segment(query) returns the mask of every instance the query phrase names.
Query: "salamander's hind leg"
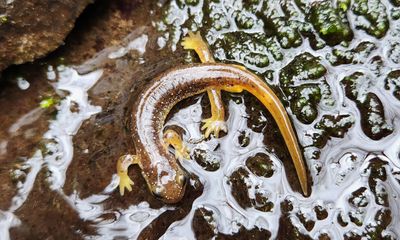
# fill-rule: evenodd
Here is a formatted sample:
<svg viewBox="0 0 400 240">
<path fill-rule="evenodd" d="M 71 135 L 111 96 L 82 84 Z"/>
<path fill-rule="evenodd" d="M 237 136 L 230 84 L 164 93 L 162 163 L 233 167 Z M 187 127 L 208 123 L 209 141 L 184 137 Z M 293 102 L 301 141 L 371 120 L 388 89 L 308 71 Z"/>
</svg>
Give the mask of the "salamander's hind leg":
<svg viewBox="0 0 400 240">
<path fill-rule="evenodd" d="M 223 102 L 221 96 L 221 90 L 209 89 L 207 91 L 210 102 L 211 108 L 211 117 L 207 119 L 203 120 L 204 125 L 200 129 L 205 131 L 204 135 L 207 139 L 211 133 L 212 134 L 216 137 L 218 138 L 220 130 L 221 131 L 227 132 L 227 126 L 225 120 L 225 110 L 223 104 Z"/>
<path fill-rule="evenodd" d="M 221 97 L 221 91 L 218 89 L 207 89 L 208 96 L 211 104 L 211 110 L 212 114 L 211 118 L 203 120 L 204 125 L 202 126 L 201 130 L 205 130 L 204 136 L 207 138 L 212 133 L 217 137 L 219 136 L 219 132 L 222 131 L 227 132 L 227 128 L 224 117 L 225 117 L 223 103 Z M 214 58 L 210 52 L 206 42 L 202 38 L 199 32 L 195 33 L 189 32 L 187 37 L 183 38 L 182 45 L 185 49 L 190 49 L 196 51 L 202 63 L 206 62 L 211 63 L 215 62 Z"/>
<path fill-rule="evenodd" d="M 180 160 L 185 159 L 190 159 L 190 154 L 189 150 L 184 143 L 180 134 L 179 134 L 175 131 L 171 129 L 169 129 L 164 132 L 163 137 L 163 141 L 165 145 L 165 147 L 168 151 L 168 147 L 171 146 L 174 148 L 175 152 L 175 158 Z"/>
<path fill-rule="evenodd" d="M 133 191 L 131 185 L 134 185 L 133 181 L 129 178 L 128 173 L 128 169 L 130 165 L 139 163 L 139 158 L 135 155 L 131 155 L 127 154 L 129 155 L 124 155 L 119 158 L 117 162 L 117 173 L 120 179 L 119 182 L 119 188 L 121 196 L 125 195 L 124 194 L 125 188 L 129 191 Z"/>
<path fill-rule="evenodd" d="M 187 36 L 183 39 L 182 44 L 183 48 L 189 50 L 194 50 L 198 55 L 202 63 L 209 62 L 215 62 L 214 58 L 210 52 L 206 42 L 203 40 L 199 32 L 195 33 L 189 32 Z"/>
</svg>

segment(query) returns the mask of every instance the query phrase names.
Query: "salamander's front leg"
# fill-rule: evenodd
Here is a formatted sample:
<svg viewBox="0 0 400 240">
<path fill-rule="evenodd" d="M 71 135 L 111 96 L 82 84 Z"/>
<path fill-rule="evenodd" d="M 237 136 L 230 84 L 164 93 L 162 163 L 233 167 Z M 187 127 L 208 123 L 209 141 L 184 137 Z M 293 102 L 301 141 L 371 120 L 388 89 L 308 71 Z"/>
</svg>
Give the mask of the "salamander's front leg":
<svg viewBox="0 0 400 240">
<path fill-rule="evenodd" d="M 174 148 L 175 152 L 175 158 L 180 160 L 185 159 L 190 159 L 190 153 L 188 149 L 185 145 L 183 141 L 181 136 L 175 131 L 171 129 L 169 129 L 164 132 L 163 139 L 163 141 L 165 145 L 166 150 L 168 150 L 168 147 L 171 146 Z"/>
<path fill-rule="evenodd" d="M 119 187 L 120 193 L 123 197 L 125 189 L 125 187 L 128 191 L 132 191 L 131 185 L 134 185 L 133 181 L 129 178 L 128 173 L 128 169 L 130 165 L 139 163 L 139 158 L 135 155 L 131 155 L 127 154 L 129 155 L 124 155 L 119 158 L 117 162 L 117 173 L 120 179 L 119 182 Z"/>
<path fill-rule="evenodd" d="M 203 120 L 204 124 L 201 129 L 201 130 L 205 130 L 205 131 L 204 135 L 207 139 L 212 132 L 216 138 L 219 136 L 219 132 L 222 131 L 227 132 L 227 126 L 225 120 L 225 112 L 221 95 L 221 90 L 212 89 L 208 89 L 207 91 L 210 102 L 211 108 L 211 117 L 207 119 Z"/>
</svg>

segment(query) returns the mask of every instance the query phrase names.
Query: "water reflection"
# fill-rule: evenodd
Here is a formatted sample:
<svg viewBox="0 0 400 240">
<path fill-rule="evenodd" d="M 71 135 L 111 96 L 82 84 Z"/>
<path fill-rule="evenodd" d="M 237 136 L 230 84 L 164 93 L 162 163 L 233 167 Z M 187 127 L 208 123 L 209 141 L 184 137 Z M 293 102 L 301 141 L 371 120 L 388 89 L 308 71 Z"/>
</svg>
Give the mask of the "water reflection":
<svg viewBox="0 0 400 240">
<path fill-rule="evenodd" d="M 109 209 L 105 208 L 104 203 L 110 197 L 110 193 L 116 189 L 118 185 L 118 179 L 117 175 L 114 175 L 110 184 L 104 189 L 103 193 L 91 195 L 91 196 L 82 200 L 77 192 L 67 196 L 62 192 L 60 192 L 66 200 L 78 213 L 81 219 L 92 222 L 97 231 L 97 234 L 93 236 L 87 236 L 87 238 L 104 239 L 112 239 L 120 237 L 131 239 L 136 239 L 144 228 L 148 226 L 153 220 L 167 210 L 172 210 L 172 207 L 163 207 L 159 209 L 152 209 L 147 202 L 140 203 L 137 205 L 130 205 L 127 209 L 119 208 L 113 208 Z"/>
</svg>

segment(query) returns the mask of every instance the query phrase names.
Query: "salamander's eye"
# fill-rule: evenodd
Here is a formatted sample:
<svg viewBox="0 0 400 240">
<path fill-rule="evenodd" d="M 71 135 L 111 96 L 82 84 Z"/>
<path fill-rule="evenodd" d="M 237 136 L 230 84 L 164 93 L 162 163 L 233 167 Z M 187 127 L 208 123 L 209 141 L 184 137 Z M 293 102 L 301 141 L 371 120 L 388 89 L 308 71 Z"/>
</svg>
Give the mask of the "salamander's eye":
<svg viewBox="0 0 400 240">
<path fill-rule="evenodd" d="M 186 184 L 187 184 L 189 178 L 185 175 L 184 175 L 180 177 L 184 179 L 181 180 L 183 181 L 181 185 L 184 187 L 182 188 L 186 188 Z"/>
<path fill-rule="evenodd" d="M 181 176 L 177 177 L 178 183 L 182 186 L 186 186 L 188 179 L 189 178 L 185 175 L 179 175 Z"/>
</svg>

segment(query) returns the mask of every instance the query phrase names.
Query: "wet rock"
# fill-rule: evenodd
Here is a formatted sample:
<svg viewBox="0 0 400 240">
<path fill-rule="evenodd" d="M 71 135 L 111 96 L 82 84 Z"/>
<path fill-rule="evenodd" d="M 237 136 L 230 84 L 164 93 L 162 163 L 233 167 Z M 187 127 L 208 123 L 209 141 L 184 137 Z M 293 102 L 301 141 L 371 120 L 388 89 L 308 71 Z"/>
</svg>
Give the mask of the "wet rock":
<svg viewBox="0 0 400 240">
<path fill-rule="evenodd" d="M 48 191 L 48 184 L 45 179 L 45 172 L 40 172 L 37 180 L 34 185 L 31 193 L 25 203 L 16 211 L 23 224 L 15 228 L 12 228 L 10 234 L 12 239 L 83 239 L 79 234 L 79 230 L 89 234 L 95 234 L 95 230 L 92 226 L 93 222 L 81 219 L 78 214 L 62 196 L 54 191 Z M 43 209 L 51 209 L 51 211 L 44 212 Z"/>
<path fill-rule="evenodd" d="M 348 215 L 351 222 L 360 227 L 364 224 L 365 216 L 366 218 L 366 212 L 362 209 L 357 209 L 349 212 L 349 215 Z"/>
<path fill-rule="evenodd" d="M 211 154 L 211 152 L 203 149 L 199 149 L 195 148 L 193 152 L 193 159 L 202 167 L 207 171 L 215 171 L 219 169 L 220 167 L 220 159 L 219 159 Z"/>
<path fill-rule="evenodd" d="M 246 169 L 242 168 L 238 168 L 235 172 L 234 171 L 230 177 L 229 182 L 232 186 L 232 194 L 235 199 L 242 208 L 248 208 L 252 206 L 250 197 L 248 193 L 248 189 L 250 188 L 249 183 L 246 181 L 249 177 L 249 173 Z"/>
<path fill-rule="evenodd" d="M 355 14 L 361 16 L 357 18 L 355 23 L 356 27 L 365 30 L 369 34 L 378 38 L 380 38 L 384 36 L 389 28 L 389 23 L 388 16 L 386 12 L 386 8 L 384 4 L 379 0 L 355 0 L 352 9 Z"/>
<path fill-rule="evenodd" d="M 256 209 L 263 212 L 271 212 L 274 206 L 274 203 L 271 202 L 268 197 L 266 193 L 267 192 L 265 192 L 260 191 L 255 193 L 255 199 L 252 199 L 253 204 L 255 208 Z"/>
<path fill-rule="evenodd" d="M 388 56 L 391 61 L 396 64 L 399 64 L 400 62 L 400 45 L 399 43 L 395 43 L 391 45 Z"/>
<path fill-rule="evenodd" d="M 345 227 L 349 224 L 345 217 L 344 213 L 342 212 L 341 212 L 337 215 L 337 219 L 336 219 L 340 226 Z"/>
<path fill-rule="evenodd" d="M 0 1 L 0 71 L 8 66 L 12 64 L 19 64 L 30 61 L 43 56 L 52 51 L 62 44 L 65 37 L 73 27 L 75 21 L 83 10 L 92 0 L 57 0 L 53 1 L 47 0 L 17 0 L 13 1 Z"/>
<path fill-rule="evenodd" d="M 376 214 L 374 218 L 376 224 L 368 224 L 366 227 L 367 232 L 366 235 L 371 239 L 396 239 L 395 236 L 391 236 L 386 233 L 384 233 L 384 230 L 388 227 L 392 220 L 391 211 L 388 209 L 380 209 Z"/>
<path fill-rule="evenodd" d="M 327 218 L 328 216 L 328 211 L 322 206 L 319 205 L 314 207 L 314 211 L 318 220 L 322 220 Z"/>
<path fill-rule="evenodd" d="M 258 185 L 254 186 L 254 194 L 255 198 L 250 197 L 249 191 L 253 184 L 249 176 L 250 173 L 244 168 L 241 167 L 232 173 L 229 179 L 229 183 L 232 187 L 231 193 L 235 199 L 242 208 L 248 208 L 253 207 L 259 211 L 268 212 L 272 211 L 274 204 L 269 200 L 268 196 L 268 192 L 260 188 Z"/>
<path fill-rule="evenodd" d="M 265 110 L 264 106 L 258 100 L 253 97 L 245 97 L 244 99 L 246 106 L 246 113 L 250 116 L 248 119 L 247 123 L 247 127 L 253 131 L 258 133 L 267 131 L 269 126 L 272 124 L 275 124 L 270 113 L 269 112 Z"/>
<path fill-rule="evenodd" d="M 192 1 L 188 0 L 158 1 L 168 13 L 164 28 L 160 33 L 164 39 L 177 41 L 177 50 L 174 54 L 167 50 L 169 46 L 149 55 L 150 49 L 156 49 L 158 34 L 148 30 L 149 46 L 140 66 L 133 53 L 101 65 L 105 75 L 92 90 L 90 96 L 93 102 L 102 106 L 102 113 L 82 126 L 74 140 L 74 158 L 67 173 L 69 180 L 63 190 L 69 194 L 76 190 L 81 198 L 101 193 L 115 171 L 115 160 L 121 153 L 130 149 L 129 129 L 117 124 L 122 120 L 115 117 L 118 107 L 125 107 L 125 94 L 136 94 L 139 85 L 152 79 L 149 75 L 159 73 L 170 67 L 177 66 L 183 62 L 183 52 L 179 45 L 181 37 L 189 30 L 200 30 L 212 47 L 212 51 L 217 60 L 230 63 L 242 63 L 265 79 L 277 94 L 282 93 L 284 103 L 293 106 L 294 102 L 285 102 L 284 87 L 293 88 L 306 84 L 322 88 L 325 76 L 331 84 L 348 69 L 357 69 L 375 72 L 380 61 L 376 56 L 381 53 L 385 66 L 391 67 L 397 60 L 397 51 L 388 52 L 388 47 L 395 42 L 393 31 L 376 43 L 364 42 L 364 29 L 351 29 L 355 34 L 350 46 L 358 46 L 350 51 L 345 41 L 335 46 L 335 60 L 331 62 L 334 68 L 326 61 L 316 58 L 319 64 L 326 68 L 327 72 L 316 78 L 302 79 L 304 72 L 312 76 L 311 72 L 293 69 L 295 85 L 283 86 L 279 79 L 279 72 L 301 52 L 310 52 L 315 57 L 323 56 L 333 48 L 329 44 L 320 51 L 313 47 L 311 37 L 323 45 L 322 35 L 317 30 L 317 25 L 305 22 L 307 13 L 310 9 L 293 7 L 295 1 L 286 0 L 263 1 L 259 0 Z M 333 200 L 316 205 L 314 196 L 320 196 L 320 192 L 314 194 L 303 204 L 294 197 L 293 206 L 288 203 L 282 210 L 264 214 L 267 218 L 280 219 L 279 226 L 269 224 L 269 230 L 276 239 L 327 239 L 336 237 L 348 239 L 399 239 L 395 235 L 388 237 L 396 223 L 393 219 L 398 215 L 395 203 L 396 199 L 390 191 L 396 191 L 398 182 L 390 182 L 393 177 L 388 164 L 383 168 L 378 164 L 374 164 L 359 177 L 361 158 L 344 164 L 337 162 L 345 172 L 336 173 L 334 156 L 342 153 L 329 151 L 337 149 L 348 151 L 347 146 L 356 144 L 357 151 L 365 146 L 359 141 L 359 127 L 352 128 L 351 117 L 358 116 L 356 104 L 349 104 L 344 109 L 340 103 L 330 110 L 319 104 L 325 96 L 322 92 L 316 108 L 319 112 L 316 118 L 308 125 L 294 123 L 299 140 L 303 140 L 305 132 L 317 132 L 329 138 L 340 138 L 348 133 L 349 137 L 334 140 L 331 144 L 322 144 L 312 147 L 312 151 L 323 145 L 320 161 L 307 161 L 310 170 L 317 169 L 317 162 L 321 173 L 315 178 L 318 191 L 324 191 L 319 183 L 327 176 L 343 177 L 344 180 L 327 184 L 327 194 L 332 193 L 331 188 L 351 189 L 350 194 L 332 195 Z M 86 20 L 93 21 L 69 39 L 74 43 L 67 47 L 61 56 L 58 50 L 55 57 L 63 57 L 78 64 L 96 52 L 111 45 L 136 28 L 143 19 L 159 20 L 159 8 L 139 8 L 132 16 L 132 20 L 120 19 L 121 13 L 100 15 L 95 10 Z M 266 239 L 269 231 L 263 229 L 246 229 L 242 227 L 232 236 L 219 233 L 211 221 L 226 217 L 224 213 L 199 211 L 204 206 L 192 206 L 193 200 L 201 196 L 201 190 L 194 190 L 188 183 L 188 190 L 182 202 L 168 209 L 150 224 L 137 239 L 158 239 L 168 230 L 182 224 L 193 216 L 193 223 L 188 223 L 188 229 L 204 234 L 204 238 L 229 239 Z M 273 188 L 263 192 L 256 188 L 257 180 L 274 181 L 260 176 L 269 171 L 263 171 L 263 163 L 254 158 L 249 166 L 242 164 L 232 177 L 230 185 L 236 192 L 242 191 L 251 211 L 270 211 L 272 203 L 284 205 L 287 201 L 280 197 L 293 192 L 284 190 L 278 198 Z M 263 147 L 272 155 L 276 155 L 284 164 L 291 161 L 279 131 L 271 116 L 258 102 L 244 96 L 248 129 L 265 134 Z M 135 183 L 134 190 L 122 199 L 115 190 L 104 205 L 104 213 L 100 216 L 107 221 L 95 223 L 120 228 L 109 224 L 108 210 L 125 208 L 142 201 L 149 201 L 151 207 L 157 209 L 164 206 L 149 193 L 138 167 L 131 167 L 130 174 Z M 54 204 L 41 204 L 44 210 L 28 215 L 31 211 L 23 211 L 24 229 L 31 229 L 34 234 L 45 224 L 49 232 L 57 228 L 57 223 L 48 222 L 47 214 L 56 211 L 62 219 L 64 210 L 68 211 L 65 216 L 66 222 L 76 225 L 73 229 L 66 227 L 68 234 L 79 233 L 86 238 L 90 232 L 75 219 L 69 220 L 68 215 L 76 215 L 76 211 L 69 211 L 62 199 Z M 395 80 L 389 78 L 388 82 L 391 92 L 381 90 L 384 77 L 379 72 L 376 80 L 380 85 L 366 92 L 376 93 L 385 107 L 392 99 L 394 104 L 387 109 L 388 115 L 398 115 L 396 100 L 391 95 L 396 87 Z M 357 17 L 345 0 L 330 1 L 330 6 L 339 17 L 345 6 L 351 10 L 347 12 L 352 27 Z M 251 134 L 242 133 L 238 138 L 239 150 L 243 152 L 254 145 L 256 138 Z M 348 202 L 352 192 L 363 186 L 370 202 L 365 207 L 355 198 Z M 277 170 L 286 172 L 289 182 L 298 182 L 294 168 L 276 166 Z M 21 98 L 3 97 L 5 114 L 9 107 L 19 105 Z M 261 59 L 250 54 L 253 49 L 269 60 L 268 66 L 264 68 Z M 318 89 L 306 86 L 300 89 L 305 95 L 308 91 L 318 99 Z M 204 165 L 193 162 L 187 164 L 200 164 L 205 175 L 214 167 L 208 160 Z M 335 96 L 342 95 L 342 88 L 333 84 Z M 361 219 L 362 211 L 356 211 L 357 206 L 367 212 L 368 220 Z M 265 1 L 272 6 L 257 16 Z M 20 233 L 21 239 L 29 237 L 29 231 Z M 338 200 L 347 207 L 331 205 Z M 295 49 L 300 33 L 302 43 Z M 129 237 L 118 231 L 118 238 Z M 50 237 L 46 235 L 33 234 L 32 237 Z M 60 201 L 63 205 L 61 209 L 54 208 Z M 44 194 L 41 201 L 47 202 L 49 198 Z M 386 198 L 393 206 L 385 207 Z M 36 193 L 28 205 L 37 200 Z M 325 224 L 329 223 L 329 229 L 324 233 Z M 364 222 L 361 226 L 357 226 L 359 218 Z M 381 205 L 375 203 L 375 195 L 379 196 L 378 201 Z M 389 11 L 388 1 L 382 1 Z M 149 9 L 156 14 L 147 16 Z M 307 8 L 312 1 L 304 1 Z M 31 217 L 40 214 L 40 220 Z M 374 141 L 362 138 L 369 144 Z M 14 163 L 13 158 L 8 157 L 10 163 Z M 0 173 L 2 179 L 9 176 Z M 342 64 L 353 64 L 348 66 L 337 66 Z M 386 179 L 382 174 L 383 170 L 387 175 Z M 289 110 L 290 118 L 295 118 Z M 378 146 L 389 141 L 381 141 Z M 132 88 L 132 75 L 135 80 Z M 129 222 L 127 228 L 133 229 Z M 306 233 L 311 228 L 313 233 Z M 263 14 L 269 18 L 259 17 Z M 108 11 L 113 8 L 105 7 Z"/>
<path fill-rule="evenodd" d="M 311 231 L 314 227 L 315 225 L 315 221 L 314 221 L 308 217 L 311 217 L 301 212 L 299 212 L 295 215 L 297 216 L 299 220 L 307 231 Z"/>
<path fill-rule="evenodd" d="M 272 160 L 270 159 L 268 155 L 261 153 L 259 153 L 254 156 L 246 160 L 246 165 L 251 172 L 256 175 L 268 178 L 271 177 L 274 173 L 274 168 Z"/>
<path fill-rule="evenodd" d="M 239 136 L 238 138 L 238 142 L 241 147 L 247 147 L 249 145 L 250 141 L 249 133 L 245 131 L 241 131 Z"/>
<path fill-rule="evenodd" d="M 245 228 L 242 226 L 236 234 L 232 235 L 228 235 L 220 233 L 216 238 L 218 240 L 233 240 L 240 239 L 247 240 L 270 239 L 271 235 L 271 234 L 268 230 L 257 227 L 254 228 L 249 230 Z"/>
<path fill-rule="evenodd" d="M 392 0 L 390 1 L 394 6 L 399 7 L 400 5 L 400 0 Z"/>
<path fill-rule="evenodd" d="M 347 114 L 341 114 L 339 115 L 323 115 L 320 121 L 314 125 L 315 129 L 321 130 L 320 132 L 316 133 L 312 136 L 313 138 L 313 145 L 320 148 L 324 147 L 329 140 L 333 137 L 338 138 L 343 138 L 344 136 L 349 130 L 353 125 L 355 120 L 353 115 Z"/>
<path fill-rule="evenodd" d="M 393 127 L 386 122 L 383 104 L 377 95 L 369 90 L 373 86 L 373 82 L 368 76 L 360 72 L 356 72 L 346 77 L 341 81 L 345 89 L 345 93 L 347 97 L 356 103 L 361 115 L 361 120 L 362 128 L 365 134 L 369 137 L 374 140 L 378 140 L 389 135 L 393 132 Z"/>
<path fill-rule="evenodd" d="M 370 171 L 370 175 L 368 180 L 369 186 L 375 198 L 375 203 L 382 206 L 389 207 L 389 198 L 388 193 L 385 187 L 382 183 L 387 181 L 387 162 L 382 160 L 378 158 L 373 158 L 370 162 L 368 166 L 368 170 Z"/>
<path fill-rule="evenodd" d="M 281 203 L 281 207 L 282 215 L 279 221 L 279 226 L 278 235 L 277 239 L 282 240 L 287 239 L 291 239 L 308 240 L 313 239 L 308 235 L 304 234 L 299 228 L 299 224 L 294 224 L 291 219 L 292 212 L 294 207 L 292 202 L 287 199 Z"/>
<path fill-rule="evenodd" d="M 30 69 L 29 73 L 20 73 L 20 67 L 16 67 L 14 70 L 4 74 L 0 81 L 0 115 L 2 118 L 0 125 L 0 166 L 0 197 L 0 209 L 9 209 L 12 197 L 16 194 L 17 190 L 15 187 L 16 180 L 22 180 L 18 177 L 23 177 L 30 168 L 25 168 L 25 171 L 19 171 L 19 173 L 14 171 L 24 165 L 25 161 L 33 156 L 35 148 L 43 141 L 42 136 L 48 129 L 48 122 L 53 116 L 51 109 L 46 110 L 39 108 L 39 103 L 43 96 L 53 95 L 54 92 L 45 79 L 42 69 L 39 67 L 25 66 L 25 70 Z M 22 91 L 17 83 L 19 79 L 24 79 L 24 81 L 29 82 L 29 88 Z M 19 120 L 20 124 L 16 124 Z"/>
<path fill-rule="evenodd" d="M 368 190 L 364 187 L 362 187 L 353 192 L 351 196 L 348 200 L 349 203 L 353 206 L 358 208 L 362 207 L 366 207 L 368 204 L 368 199 L 366 195 L 366 190 Z"/>
<path fill-rule="evenodd" d="M 396 97 L 399 101 L 400 99 L 400 70 L 396 70 L 391 72 L 387 75 L 387 76 L 385 80 L 385 89 L 391 91 L 394 97 Z"/>
<path fill-rule="evenodd" d="M 215 236 L 216 226 L 217 228 L 215 221 L 213 217 L 213 212 L 203 207 L 204 208 L 199 208 L 195 211 L 192 223 L 196 239 L 202 240 L 211 239 Z"/>
<path fill-rule="evenodd" d="M 373 43 L 368 41 L 364 41 L 360 43 L 353 49 L 349 50 L 343 50 L 339 48 L 332 49 L 332 53 L 328 54 L 327 55 L 327 59 L 331 64 L 335 66 L 345 64 L 350 64 L 365 63 L 372 52 L 376 49 L 376 45 Z"/>
<path fill-rule="evenodd" d="M 318 235 L 318 240 L 330 240 L 331 238 L 328 233 L 322 233 Z"/>
<path fill-rule="evenodd" d="M 195 238 L 201 240 L 216 239 L 220 240 L 241 239 L 251 240 L 264 239 L 270 239 L 271 233 L 267 230 L 256 227 L 252 229 L 247 229 L 242 226 L 240 227 L 238 232 L 232 235 L 222 233 L 218 232 L 218 224 L 214 218 L 215 213 L 211 210 L 203 207 L 196 210 L 193 219 L 192 225 L 194 230 Z"/>
</svg>

